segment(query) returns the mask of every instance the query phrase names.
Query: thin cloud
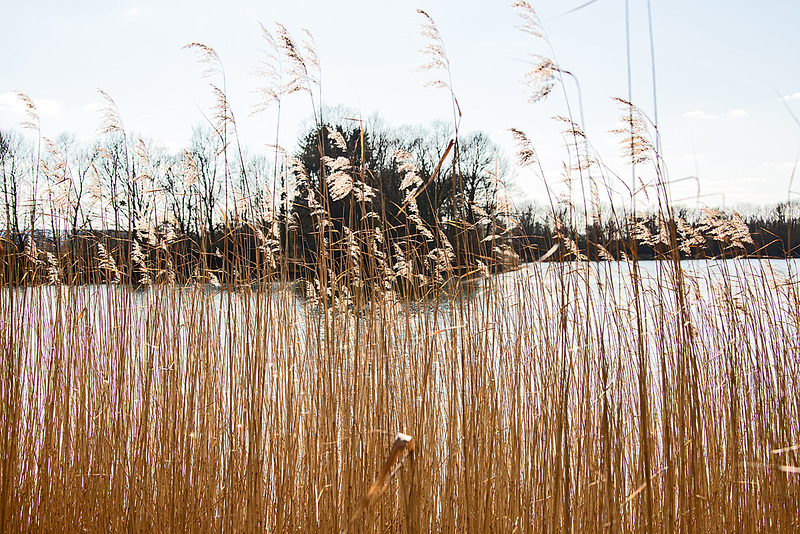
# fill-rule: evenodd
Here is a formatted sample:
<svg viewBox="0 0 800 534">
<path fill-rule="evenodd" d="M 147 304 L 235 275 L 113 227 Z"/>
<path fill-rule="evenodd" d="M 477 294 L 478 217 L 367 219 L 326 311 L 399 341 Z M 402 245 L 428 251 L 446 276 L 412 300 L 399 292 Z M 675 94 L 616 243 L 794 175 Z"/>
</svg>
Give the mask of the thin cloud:
<svg viewBox="0 0 800 534">
<path fill-rule="evenodd" d="M 6 111 L 10 111 L 14 110 L 21 109 L 18 98 L 14 93 L 9 92 L 7 93 L 0 94 L 0 110 Z"/>
<path fill-rule="evenodd" d="M 41 117 L 56 116 L 61 114 L 62 110 L 61 104 L 57 101 L 52 99 L 37 99 L 33 99 L 37 114 Z M 25 111 L 24 105 L 19 98 L 16 93 L 10 92 L 0 94 L 0 110 L 9 112 L 13 112 L 22 115 Z"/>
<path fill-rule="evenodd" d="M 800 99 L 800 92 L 794 92 L 794 93 L 783 96 L 782 99 L 786 101 Z"/>
<path fill-rule="evenodd" d="M 62 110 L 61 104 L 55 100 L 49 99 L 34 99 L 34 103 L 40 116 L 43 117 L 60 115 Z"/>
<path fill-rule="evenodd" d="M 125 11 L 125 15 L 129 17 L 132 17 L 137 16 L 140 12 L 140 7 L 136 6 Z"/>
<path fill-rule="evenodd" d="M 682 116 L 689 118 L 712 119 L 716 118 L 716 116 L 705 112 L 700 110 L 694 110 L 689 112 L 684 113 Z"/>
</svg>

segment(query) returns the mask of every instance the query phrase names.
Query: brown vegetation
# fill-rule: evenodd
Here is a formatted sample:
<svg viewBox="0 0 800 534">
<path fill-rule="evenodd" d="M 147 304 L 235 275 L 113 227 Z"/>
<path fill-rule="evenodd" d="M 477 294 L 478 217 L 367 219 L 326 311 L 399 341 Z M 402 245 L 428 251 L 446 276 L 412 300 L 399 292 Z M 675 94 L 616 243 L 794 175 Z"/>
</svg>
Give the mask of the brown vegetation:
<svg viewBox="0 0 800 534">
<path fill-rule="evenodd" d="M 443 71 L 432 85 L 451 91 L 455 124 L 436 158 L 417 158 L 399 146 L 386 155 L 396 186 L 392 191 L 366 166 L 365 128 L 339 132 L 320 121 L 309 135 L 310 157 L 286 159 L 285 174 L 273 168 L 272 186 L 286 180 L 283 196 L 263 196 L 235 177 L 245 168 L 227 98 L 215 85 L 217 152 L 187 151 L 168 191 L 152 187 L 153 160 L 144 143 L 129 153 L 124 128 L 110 98 L 105 129 L 118 136 L 108 155 L 83 162 L 111 230 L 92 232 L 74 223 L 83 201 L 66 165 L 43 165 L 41 187 L 48 187 L 52 222 L 34 207 L 24 213 L 8 203 L 0 293 L 0 529 L 5 531 L 380 532 L 799 532 L 800 357 L 800 295 L 795 263 L 763 260 L 684 263 L 710 241 L 729 259 L 756 244 L 740 217 L 712 211 L 688 223 L 670 207 L 655 143 L 646 142 L 647 124 L 627 100 L 624 147 L 632 165 L 655 165 L 657 209 L 651 218 L 602 212 L 595 201 L 551 198 L 536 257 L 555 260 L 502 269 L 519 261 L 512 247 L 518 222 L 497 195 L 489 206 L 470 201 L 457 128 L 461 112 L 450 79 L 443 41 L 431 17 L 423 12 L 429 70 Z M 276 38 L 264 31 L 290 72 L 268 71 L 278 82 L 263 91 L 270 103 L 300 90 L 318 107 L 313 42 L 296 43 L 281 25 Z M 593 198 L 606 181 L 577 123 L 563 117 L 575 164 L 564 170 Z M 547 58 L 526 78 L 534 100 L 547 97 L 564 71 Z M 177 206 L 184 213 L 224 213 L 222 222 L 197 217 L 186 232 L 169 212 Z M 214 77 L 222 72 L 219 57 L 209 47 L 193 44 Z M 537 165 L 535 149 L 518 129 L 521 165 Z M 529 35 L 541 36 L 534 11 L 518 0 Z M 127 189 L 108 198 L 101 177 Z M 640 248 L 645 246 L 659 262 L 642 262 Z M 20 232 L 23 216 L 31 215 L 30 232 Z M 29 168 L 38 177 L 41 158 Z"/>
</svg>

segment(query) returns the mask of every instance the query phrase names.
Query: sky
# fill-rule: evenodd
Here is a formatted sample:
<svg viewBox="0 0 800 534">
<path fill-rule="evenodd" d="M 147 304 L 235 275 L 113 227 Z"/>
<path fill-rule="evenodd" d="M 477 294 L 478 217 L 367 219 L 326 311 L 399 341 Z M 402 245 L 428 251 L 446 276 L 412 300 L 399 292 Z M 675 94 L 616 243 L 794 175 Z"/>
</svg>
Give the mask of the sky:
<svg viewBox="0 0 800 534">
<path fill-rule="evenodd" d="M 184 45 L 197 41 L 216 49 L 225 69 L 225 85 L 243 144 L 256 153 L 277 142 L 291 150 L 313 110 L 306 94 L 289 95 L 282 104 L 279 129 L 275 109 L 252 115 L 259 100 L 255 90 L 263 81 L 253 74 L 265 47 L 259 24 L 271 29 L 279 21 L 298 39 L 306 28 L 314 38 L 321 63 L 321 95 L 325 105 L 344 106 L 363 119 L 377 113 L 391 126 L 429 125 L 435 120 L 453 121 L 449 92 L 425 87 L 431 73 L 414 72 L 424 61 L 418 50 L 428 43 L 418 32 L 423 19 L 415 10 L 423 9 L 433 18 L 443 39 L 451 68 L 452 86 L 462 111 L 460 132 L 487 131 L 513 162 L 515 147 L 508 128 L 526 131 L 538 153 L 545 176 L 528 169 L 513 169 L 514 197 L 519 201 L 545 201 L 547 188 L 559 190 L 563 163 L 568 158 L 558 123 L 551 118 L 571 111 L 609 171 L 610 188 L 621 191 L 633 179 L 618 150 L 619 136 L 609 132 L 620 127 L 621 112 L 613 97 L 629 98 L 657 125 L 673 200 L 693 206 L 765 205 L 799 199 L 800 177 L 792 184 L 793 170 L 800 151 L 800 71 L 796 64 L 800 49 L 800 2 L 785 0 L 703 0 L 650 0 L 630 0 L 626 25 L 626 0 L 531 0 L 547 34 L 547 43 L 516 30 L 521 22 L 509 2 L 434 0 L 421 2 L 361 0 L 270 2 L 228 1 L 97 0 L 72 2 L 3 0 L 0 42 L 0 129 L 15 128 L 24 118 L 15 91 L 26 93 L 38 106 L 42 135 L 53 138 L 66 130 L 85 140 L 95 139 L 100 125 L 101 89 L 114 99 L 127 131 L 150 137 L 175 152 L 188 144 L 193 126 L 205 122 L 213 100 L 208 82 L 220 83 L 218 78 L 203 78 L 204 67 Z M 529 104 L 520 81 L 536 55 L 548 56 L 572 75 L 543 102 Z M 648 181 L 648 168 L 638 168 L 643 182 Z M 625 43 L 629 34 L 631 64 Z"/>
</svg>

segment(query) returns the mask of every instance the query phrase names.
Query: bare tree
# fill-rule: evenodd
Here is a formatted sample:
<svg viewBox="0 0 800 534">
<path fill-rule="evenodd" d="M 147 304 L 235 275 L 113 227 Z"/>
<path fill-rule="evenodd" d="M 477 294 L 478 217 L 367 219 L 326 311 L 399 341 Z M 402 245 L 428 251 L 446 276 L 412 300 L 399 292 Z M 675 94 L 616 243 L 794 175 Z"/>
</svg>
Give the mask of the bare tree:
<svg viewBox="0 0 800 534">
<path fill-rule="evenodd" d="M 499 148 L 489 137 L 485 132 L 479 131 L 468 134 L 459 140 L 459 169 L 461 188 L 460 192 L 463 215 L 467 222 L 474 224 L 485 214 L 491 214 L 496 210 L 498 191 L 503 188 L 505 176 L 508 171 L 508 162 L 502 155 Z"/>
<path fill-rule="evenodd" d="M 452 124 L 444 121 L 434 121 L 429 128 L 418 128 L 409 130 L 410 135 L 405 139 L 406 150 L 414 155 L 419 171 L 419 175 L 425 183 L 430 182 L 417 200 L 421 216 L 430 224 L 435 225 L 435 221 L 455 216 L 453 200 L 453 174 L 449 159 L 448 148 L 455 135 Z"/>
<path fill-rule="evenodd" d="M 199 198 L 196 192 L 197 173 L 194 161 L 187 150 L 182 155 L 164 163 L 162 172 L 159 176 L 157 183 L 165 195 L 165 209 L 169 216 L 175 223 L 181 234 L 195 236 L 199 235 Z"/>
<path fill-rule="evenodd" d="M 221 152 L 220 139 L 216 132 L 203 127 L 197 126 L 193 130 L 190 147 L 187 153 L 194 174 L 190 188 L 191 193 L 197 196 L 199 212 L 199 229 L 207 244 L 213 243 L 216 236 L 215 228 L 220 201 L 222 197 L 225 178 L 223 169 L 218 164 L 218 157 Z"/>
<path fill-rule="evenodd" d="M 47 161 L 43 164 L 48 181 L 46 190 L 50 207 L 50 215 L 58 220 L 58 224 L 74 236 L 90 223 L 92 216 L 90 196 L 98 196 L 99 181 L 96 164 L 100 157 L 100 152 L 92 146 L 79 143 L 74 134 L 63 133 L 59 135 L 53 143 L 48 142 Z"/>
<path fill-rule="evenodd" d="M 7 236 L 18 248 L 24 244 L 20 226 L 21 208 L 21 187 L 24 172 L 22 162 L 22 154 L 25 149 L 23 137 L 12 131 L 0 131 L 0 185 L 3 197 L 6 232 Z"/>
<path fill-rule="evenodd" d="M 101 157 L 98 167 L 105 203 L 111 211 L 113 219 L 113 225 L 114 229 L 120 229 L 127 205 L 123 192 L 123 185 L 128 177 L 129 167 L 127 155 L 126 138 L 122 135 L 112 133 L 104 137 L 97 148 Z"/>
</svg>

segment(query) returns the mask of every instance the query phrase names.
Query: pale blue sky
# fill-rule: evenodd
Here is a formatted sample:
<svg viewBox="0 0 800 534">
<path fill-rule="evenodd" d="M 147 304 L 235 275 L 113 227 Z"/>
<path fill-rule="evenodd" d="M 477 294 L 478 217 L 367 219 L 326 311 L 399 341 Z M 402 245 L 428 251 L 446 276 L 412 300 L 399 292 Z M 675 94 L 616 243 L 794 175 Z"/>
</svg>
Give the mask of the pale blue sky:
<svg viewBox="0 0 800 534">
<path fill-rule="evenodd" d="M 550 54 L 546 46 L 515 30 L 518 21 L 508 2 L 438 0 L 423 3 L 363 1 L 230 2 L 127 0 L 69 2 L 4 0 L 0 52 L 0 128 L 14 127 L 22 119 L 13 91 L 28 93 L 39 106 L 43 134 L 51 138 L 66 130 L 91 139 L 99 125 L 97 87 L 114 97 L 127 129 L 154 137 L 173 149 L 184 145 L 211 103 L 210 93 L 193 53 L 180 47 L 195 40 L 215 48 L 225 65 L 228 91 L 243 142 L 256 151 L 275 141 L 275 113 L 250 116 L 259 80 L 251 75 L 262 45 L 258 23 L 282 22 L 295 36 L 306 27 L 315 37 L 321 59 L 323 100 L 328 104 L 350 106 L 366 116 L 378 111 L 391 125 L 420 124 L 452 117 L 447 93 L 423 87 L 426 75 L 411 72 L 423 62 L 417 51 L 426 42 L 417 33 L 421 19 L 415 8 L 425 9 L 438 24 L 452 66 L 453 84 L 463 112 L 462 130 L 484 129 L 511 154 L 514 148 L 506 129 L 513 126 L 527 132 L 540 153 L 548 180 L 557 189 L 564 153 L 558 127 L 549 117 L 566 112 L 560 88 L 545 102 L 527 106 L 520 82 L 530 53 Z M 800 51 L 800 2 L 767 0 L 758 3 L 739 0 L 652 0 L 659 122 L 665 158 L 672 180 L 698 174 L 702 202 L 712 205 L 785 202 L 793 165 L 800 147 L 800 128 L 785 106 L 800 116 L 800 71 L 796 64 Z M 531 1 L 542 20 L 560 66 L 574 73 L 581 84 L 587 134 L 606 164 L 624 177 L 631 173 L 620 161 L 615 137 L 607 132 L 617 127 L 619 111 L 611 97 L 627 97 L 624 0 L 598 0 L 577 12 L 567 13 L 586 0 Z M 652 118 L 654 111 L 646 1 L 630 0 L 633 100 Z M 281 120 L 281 143 L 291 149 L 301 121 L 312 112 L 307 97 L 297 94 L 287 99 Z M 518 170 L 519 190 L 529 197 L 542 199 L 541 179 Z M 694 204 L 698 183 L 688 180 L 674 184 L 673 197 Z M 577 117 L 578 99 L 573 81 L 567 80 L 567 93 Z"/>
</svg>

